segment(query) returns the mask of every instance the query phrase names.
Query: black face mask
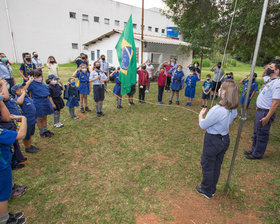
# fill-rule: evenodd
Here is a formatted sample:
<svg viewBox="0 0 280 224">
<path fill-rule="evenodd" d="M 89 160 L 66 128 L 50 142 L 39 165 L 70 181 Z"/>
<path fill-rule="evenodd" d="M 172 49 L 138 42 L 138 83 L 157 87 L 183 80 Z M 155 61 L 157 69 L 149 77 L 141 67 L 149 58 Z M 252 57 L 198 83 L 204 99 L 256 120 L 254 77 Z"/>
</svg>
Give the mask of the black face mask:
<svg viewBox="0 0 280 224">
<path fill-rule="evenodd" d="M 26 59 L 26 61 L 30 62 L 31 60 L 31 58 L 29 57 L 24 58 Z"/>
<path fill-rule="evenodd" d="M 97 68 L 99 71 L 100 67 L 101 66 L 96 66 L 96 70 Z"/>
<path fill-rule="evenodd" d="M 82 59 L 85 59 L 85 57 L 82 57 Z"/>
<path fill-rule="evenodd" d="M 275 71 L 269 68 L 266 70 L 267 75 L 270 76 L 270 75 L 275 73 Z"/>
<path fill-rule="evenodd" d="M 102 58 L 102 61 L 105 61 L 105 58 Z"/>
<path fill-rule="evenodd" d="M 218 66 L 219 70 L 221 67 L 219 64 Z"/>
<path fill-rule="evenodd" d="M 50 63 L 55 63 L 55 61 L 50 61 Z"/>
<path fill-rule="evenodd" d="M 34 58 L 38 58 L 38 55 L 34 55 Z"/>
</svg>

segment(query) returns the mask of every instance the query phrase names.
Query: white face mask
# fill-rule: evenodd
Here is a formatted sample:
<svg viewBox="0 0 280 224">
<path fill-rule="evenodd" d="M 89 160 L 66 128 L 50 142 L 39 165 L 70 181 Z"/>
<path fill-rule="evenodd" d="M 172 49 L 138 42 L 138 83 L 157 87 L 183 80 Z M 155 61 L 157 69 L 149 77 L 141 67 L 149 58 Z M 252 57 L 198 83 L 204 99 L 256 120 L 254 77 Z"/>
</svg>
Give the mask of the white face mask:
<svg viewBox="0 0 280 224">
<path fill-rule="evenodd" d="M 86 70 L 85 68 L 81 70 L 84 74 L 85 73 L 87 72 L 87 68 Z"/>
<path fill-rule="evenodd" d="M 57 80 L 52 80 L 51 83 L 52 85 L 56 85 L 57 84 Z"/>
</svg>

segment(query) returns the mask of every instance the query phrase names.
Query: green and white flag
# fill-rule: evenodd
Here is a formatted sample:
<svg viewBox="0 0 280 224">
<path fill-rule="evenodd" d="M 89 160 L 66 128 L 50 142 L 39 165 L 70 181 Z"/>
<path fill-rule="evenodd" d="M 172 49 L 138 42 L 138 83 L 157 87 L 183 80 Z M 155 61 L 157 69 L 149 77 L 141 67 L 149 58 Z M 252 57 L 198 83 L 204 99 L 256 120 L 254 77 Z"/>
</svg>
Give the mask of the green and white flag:
<svg viewBox="0 0 280 224">
<path fill-rule="evenodd" d="M 133 30 L 132 15 L 131 15 L 125 27 L 117 44 L 115 48 L 116 48 L 117 53 L 120 66 L 120 70 L 119 79 L 121 83 L 121 95 L 125 95 L 131 91 L 131 86 L 136 84 L 137 63 L 136 62 L 136 51 Z"/>
</svg>

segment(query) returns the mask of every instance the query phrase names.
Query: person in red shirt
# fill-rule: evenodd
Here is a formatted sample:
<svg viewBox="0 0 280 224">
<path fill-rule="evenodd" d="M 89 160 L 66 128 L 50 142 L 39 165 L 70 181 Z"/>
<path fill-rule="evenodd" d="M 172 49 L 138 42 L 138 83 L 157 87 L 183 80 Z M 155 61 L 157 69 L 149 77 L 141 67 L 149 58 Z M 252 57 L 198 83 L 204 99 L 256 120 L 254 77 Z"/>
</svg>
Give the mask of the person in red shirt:
<svg viewBox="0 0 280 224">
<path fill-rule="evenodd" d="M 147 71 L 146 70 L 146 65 L 142 65 L 137 68 L 138 79 L 139 91 L 139 103 L 145 103 L 145 92 L 147 85 L 148 87 L 149 81 L 149 75 Z M 141 69 L 138 68 L 142 67 L 141 68 Z"/>
<path fill-rule="evenodd" d="M 162 63 L 161 66 L 163 66 L 165 68 L 166 72 L 166 81 L 165 88 L 166 92 L 170 91 L 170 87 L 172 74 L 170 71 L 170 69 L 174 67 L 176 64 L 176 60 L 177 59 L 173 58 L 170 60 Z"/>
<path fill-rule="evenodd" d="M 161 67 L 159 72 L 158 79 L 158 104 L 163 104 L 162 99 L 165 85 L 166 79 L 166 72 L 165 67 Z"/>
</svg>

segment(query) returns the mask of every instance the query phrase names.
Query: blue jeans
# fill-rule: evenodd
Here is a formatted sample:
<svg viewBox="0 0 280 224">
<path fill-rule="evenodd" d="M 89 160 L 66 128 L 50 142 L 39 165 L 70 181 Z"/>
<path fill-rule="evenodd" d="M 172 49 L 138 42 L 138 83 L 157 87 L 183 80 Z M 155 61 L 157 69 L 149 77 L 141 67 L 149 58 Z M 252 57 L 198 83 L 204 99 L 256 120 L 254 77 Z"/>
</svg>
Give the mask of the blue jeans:
<svg viewBox="0 0 280 224">
<path fill-rule="evenodd" d="M 216 191 L 216 186 L 220 175 L 220 171 L 224 156 L 230 144 L 230 140 L 229 135 L 222 136 L 218 136 L 210 134 L 206 132 L 205 134 L 204 141 L 203 152 L 201 158 L 201 162 L 203 178 L 201 184 L 201 188 L 205 194 L 209 197 L 213 197 L 212 196 Z"/>
<path fill-rule="evenodd" d="M 275 118 L 275 113 L 272 115 L 268 123 L 264 126 L 261 125 L 263 124 L 259 121 L 263 118 L 268 114 L 268 111 L 256 111 L 255 114 L 254 128 L 253 141 L 251 151 L 252 155 L 258 158 L 261 158 L 264 154 L 266 150 L 267 145 L 269 140 L 269 132 L 271 125 Z"/>
</svg>

